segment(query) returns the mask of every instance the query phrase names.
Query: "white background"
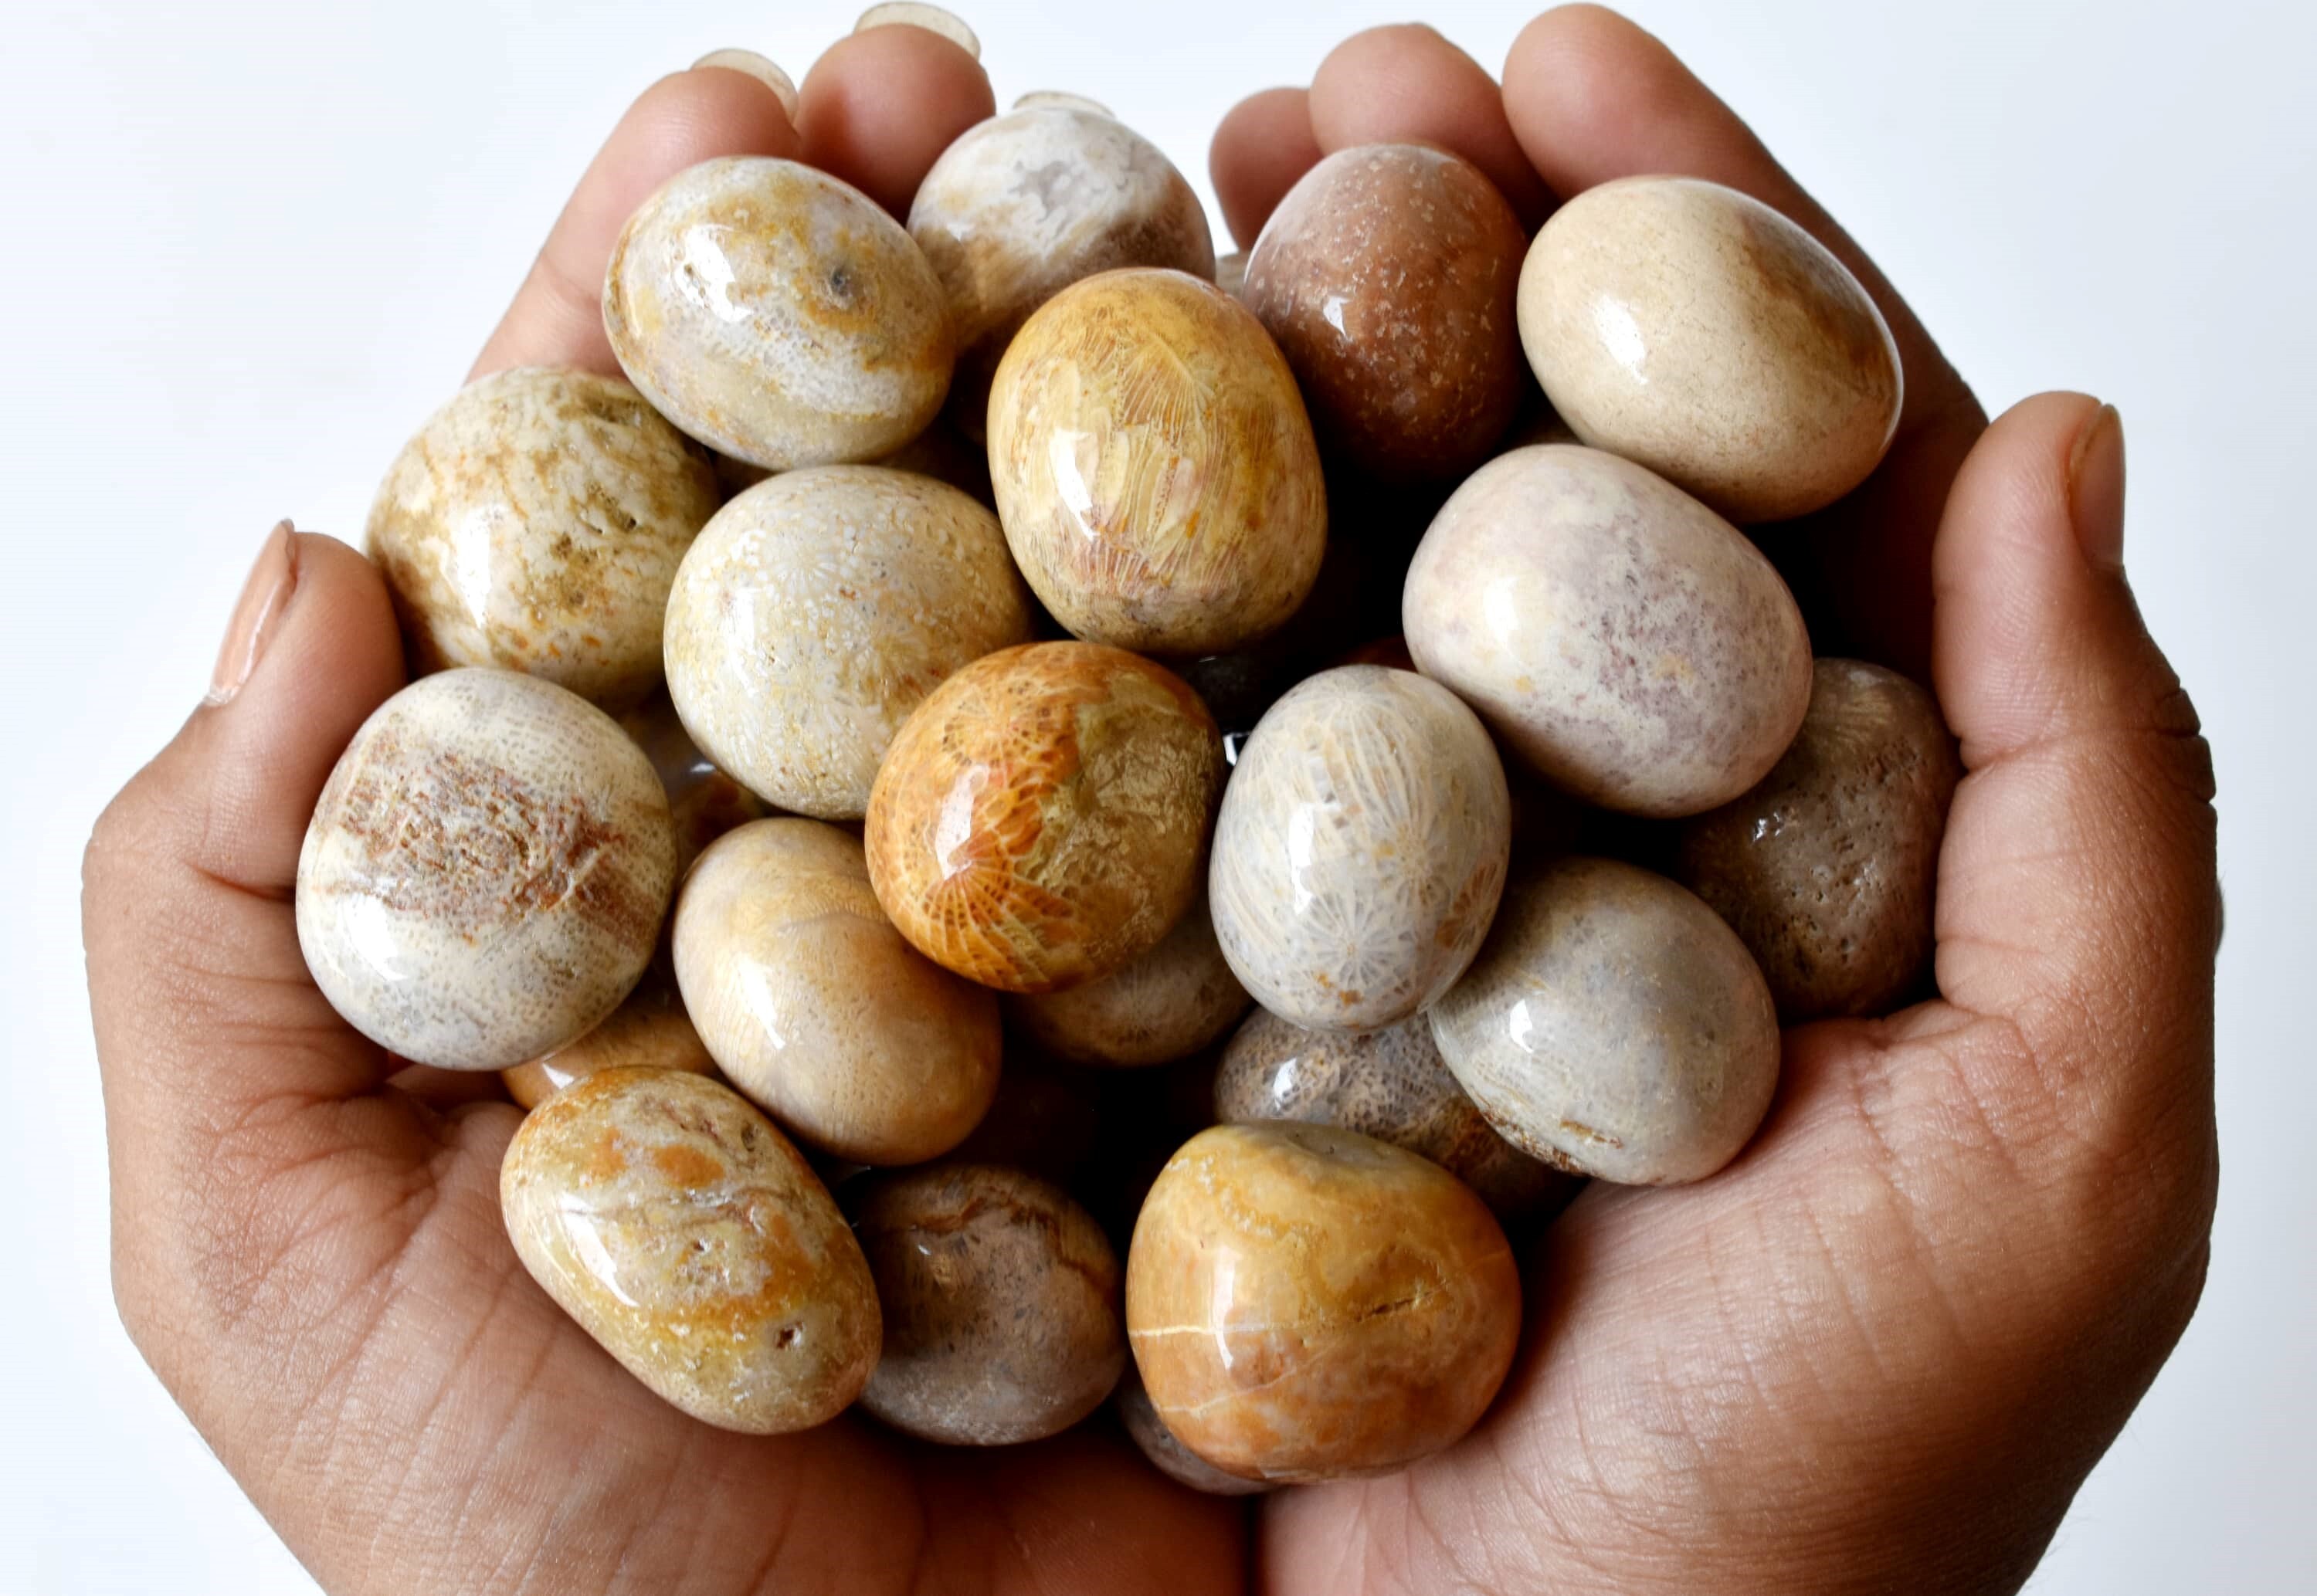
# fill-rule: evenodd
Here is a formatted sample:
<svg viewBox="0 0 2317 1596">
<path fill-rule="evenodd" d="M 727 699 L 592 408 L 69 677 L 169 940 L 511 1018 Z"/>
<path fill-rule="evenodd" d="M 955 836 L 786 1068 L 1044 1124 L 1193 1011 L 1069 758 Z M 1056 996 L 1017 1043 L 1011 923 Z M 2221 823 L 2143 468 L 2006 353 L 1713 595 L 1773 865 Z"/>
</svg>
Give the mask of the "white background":
<svg viewBox="0 0 2317 1596">
<path fill-rule="evenodd" d="M 271 1593 L 313 1589 L 140 1365 L 112 1315 L 106 1264 L 106 1175 L 76 923 L 77 854 L 96 809 L 197 700 L 242 575 L 273 520 L 356 535 L 380 472 L 415 424 L 453 389 L 585 160 L 635 89 L 716 46 L 746 44 L 803 70 L 854 13 L 836 3 L 529 4 L 512 0 L 79 4 L 14 0 L 0 49 L 0 305 L 13 375 L 0 389 L 0 639 L 19 736 L 0 771 L 6 1112 L 1 1114 L 0 1592 Z M 2034 1589 L 2046 1596 L 2317 1589 L 2317 1192 L 2306 1118 L 2315 1106 L 2304 1017 L 2313 960 L 2313 533 L 2307 509 L 2317 347 L 2317 115 L 2307 89 L 2317 11 L 2302 0 L 2146 3 L 1637 0 L 1633 9 L 1695 64 L 1889 270 L 1993 410 L 2044 387 L 2080 387 L 2120 405 L 2131 447 L 2130 563 L 2144 608 L 2199 703 L 2218 756 L 2229 930 L 2221 966 L 2220 1098 L 2225 1175 L 2208 1294 L 2178 1355 L 2077 1505 Z M 1001 103 L 1038 86 L 1089 92 L 1164 146 L 1203 190 L 1206 130 L 1245 92 L 1306 77 L 1337 36 L 1416 5 L 1295 6 L 1234 0 L 1102 0 L 1065 9 L 980 0 L 971 12 Z M 1442 4 L 1428 16 L 1493 69 L 1525 14 L 1522 0 Z"/>
</svg>

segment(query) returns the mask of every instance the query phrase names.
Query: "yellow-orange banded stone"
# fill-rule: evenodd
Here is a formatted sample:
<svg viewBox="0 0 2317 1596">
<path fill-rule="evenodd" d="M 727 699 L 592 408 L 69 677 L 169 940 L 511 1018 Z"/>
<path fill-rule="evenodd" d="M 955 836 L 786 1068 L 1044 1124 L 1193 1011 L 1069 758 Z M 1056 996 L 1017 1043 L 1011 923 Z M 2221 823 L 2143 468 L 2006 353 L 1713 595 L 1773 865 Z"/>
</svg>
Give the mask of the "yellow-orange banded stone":
<svg viewBox="0 0 2317 1596">
<path fill-rule="evenodd" d="M 611 1016 L 577 1039 L 501 1074 L 509 1094 L 521 1108 L 532 1109 L 579 1080 L 611 1068 L 660 1067 L 708 1075 L 715 1065 L 672 985 L 649 976 Z"/>
</svg>

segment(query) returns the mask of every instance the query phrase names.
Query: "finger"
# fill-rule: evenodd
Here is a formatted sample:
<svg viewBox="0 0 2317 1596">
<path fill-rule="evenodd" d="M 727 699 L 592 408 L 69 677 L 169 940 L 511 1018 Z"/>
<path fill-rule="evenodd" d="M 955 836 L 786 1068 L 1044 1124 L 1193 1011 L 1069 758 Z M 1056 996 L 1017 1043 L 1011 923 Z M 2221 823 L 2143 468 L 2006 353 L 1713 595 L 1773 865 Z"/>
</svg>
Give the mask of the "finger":
<svg viewBox="0 0 2317 1596">
<path fill-rule="evenodd" d="M 1311 125 L 1306 89 L 1277 86 L 1251 95 L 1232 108 L 1221 121 L 1211 145 L 1210 174 L 1230 232 L 1241 248 L 1250 247 L 1279 201 L 1322 156 Z"/>
<path fill-rule="evenodd" d="M 1984 424 L 1983 413 L 1916 317 L 1860 249 L 1776 162 L 1752 132 L 1659 41 L 1624 18 L 1595 5 L 1570 5 L 1535 18 L 1516 38 L 1506 62 L 1503 103 L 1514 135 L 1544 183 L 1564 196 L 1621 176 L 1675 173 L 1703 177 L 1754 195 L 1807 228 L 1841 259 L 1877 301 L 1900 346 L 1906 383 L 1904 408 L 1889 455 L 1874 477 L 1840 504 L 1763 539 L 1790 575 L 1812 615 L 1818 651 L 1877 658 L 1927 680 L 1930 648 L 1930 551 L 1946 486 Z"/>
<path fill-rule="evenodd" d="M 801 86 L 800 123 L 804 160 L 860 188 L 896 217 L 906 220 L 915 192 L 936 158 L 965 129 L 995 113 L 991 85 L 977 58 L 946 34 L 918 25 L 876 26 L 838 41 L 815 63 Z"/>
<path fill-rule="evenodd" d="M 1320 147 L 1325 153 L 1369 143 L 1417 142 L 1434 144 L 1464 156 L 1487 174 L 1530 228 L 1542 221 L 1552 201 L 1507 116 L 1507 98 L 1483 67 L 1433 29 L 1421 23 L 1371 28 L 1348 38 L 1328 55 L 1315 74 L 1310 94 L 1310 120 Z"/>
<path fill-rule="evenodd" d="M 642 201 L 676 172 L 708 159 L 730 155 L 797 156 L 800 144 L 789 111 L 774 85 L 756 73 L 718 64 L 663 77 L 633 102 L 582 177 L 510 306 L 470 371 L 469 379 L 517 366 L 561 364 L 617 377 L 620 370 L 603 330 L 602 299 L 604 270 L 618 233 Z"/>
</svg>

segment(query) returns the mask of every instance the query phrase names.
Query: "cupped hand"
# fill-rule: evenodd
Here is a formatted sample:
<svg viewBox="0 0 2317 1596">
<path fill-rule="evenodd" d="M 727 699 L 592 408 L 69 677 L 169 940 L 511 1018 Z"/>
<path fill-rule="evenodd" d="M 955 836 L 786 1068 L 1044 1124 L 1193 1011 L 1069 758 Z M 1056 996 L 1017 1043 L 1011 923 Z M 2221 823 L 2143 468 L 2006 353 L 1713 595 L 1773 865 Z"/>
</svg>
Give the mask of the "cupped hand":
<svg viewBox="0 0 2317 1596">
<path fill-rule="evenodd" d="M 344 545 L 282 530 L 267 541 L 208 701 L 101 818 L 86 860 L 85 931 L 112 1156 L 115 1292 L 136 1343 L 270 1521 L 332 1592 L 1211 1592 L 1254 1579 L 1277 1592 L 1986 1591 L 2016 1588 L 2186 1323 L 2202 1282 L 2214 1191 L 2211 964 L 2219 931 L 2209 759 L 2178 684 L 2142 626 L 2122 570 L 2123 450 L 2115 413 L 2075 395 L 2031 398 L 1991 425 L 1888 286 L 1732 116 L 1657 42 L 1607 12 L 1572 6 L 1530 24 L 1497 84 L 1429 29 L 1377 29 L 1337 48 L 1305 90 L 1257 94 L 1226 119 L 1212 156 L 1218 194 L 1242 239 L 1322 152 L 1373 139 L 1425 138 L 1466 154 L 1535 222 L 1558 194 L 1644 171 L 1704 175 L 1766 199 L 1834 246 L 1882 301 L 1907 361 L 1908 405 L 1890 459 L 1842 505 L 1765 538 L 1804 598 L 1820 649 L 1884 659 L 1930 679 L 1965 755 L 1938 886 L 1938 1000 L 1885 1021 L 1826 1022 L 1789 1032 L 1780 1097 L 1753 1146 L 1710 1182 L 1662 1191 L 1589 1188 L 1531 1257 L 1524 1352 L 1490 1418 L 1460 1447 L 1394 1478 L 1282 1492 L 1257 1511 L 1179 1491 L 1099 1431 L 982 1455 L 926 1449 L 850 1422 L 779 1440 L 722 1433 L 666 1408 L 588 1341 L 523 1273 L 499 1225 L 496 1175 L 516 1110 L 407 1083 L 312 987 L 297 945 L 290 898 L 306 815 L 352 731 L 404 678 L 392 614 L 377 574 Z M 944 143 L 993 105 L 979 66 L 933 33 L 888 27 L 845 41 L 807 77 L 794 121 L 763 83 L 720 67 L 678 74 L 645 93 L 595 161 L 476 370 L 556 362 L 612 371 L 595 299 L 613 235 L 665 175 L 717 154 L 795 155 L 900 205 Z"/>
</svg>

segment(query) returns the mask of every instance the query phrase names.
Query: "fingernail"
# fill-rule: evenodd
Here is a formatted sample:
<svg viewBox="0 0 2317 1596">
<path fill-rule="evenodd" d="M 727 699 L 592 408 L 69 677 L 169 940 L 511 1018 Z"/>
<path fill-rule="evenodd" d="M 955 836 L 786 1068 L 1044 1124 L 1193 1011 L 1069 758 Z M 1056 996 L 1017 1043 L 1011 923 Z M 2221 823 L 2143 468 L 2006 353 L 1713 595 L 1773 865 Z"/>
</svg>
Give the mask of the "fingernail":
<svg viewBox="0 0 2317 1596">
<path fill-rule="evenodd" d="M 1038 108 L 1048 108 L 1077 110 L 1114 120 L 1114 113 L 1105 105 L 1088 97 L 1063 91 L 1041 90 L 1024 94 L 1014 102 L 1012 109 L 1017 111 Z"/>
<path fill-rule="evenodd" d="M 2070 466 L 2069 496 L 2071 518 L 2083 555 L 2095 568 L 2108 573 L 2121 572 L 2124 566 L 2125 448 L 2119 414 L 2113 405 L 2104 405 L 2084 426 L 2074 445 Z"/>
<path fill-rule="evenodd" d="M 273 527 L 249 574 L 216 663 L 210 689 L 203 701 L 214 707 L 229 703 L 247 682 L 272 638 L 293 593 L 297 580 L 295 536 L 291 522 L 285 519 Z"/>
<path fill-rule="evenodd" d="M 974 32 L 961 18 L 939 6 L 900 0 L 872 5 L 860 16 L 854 31 L 857 34 L 881 26 L 903 25 L 923 29 L 952 41 L 979 61 L 981 49 Z"/>
<path fill-rule="evenodd" d="M 693 69 L 714 67 L 736 71 L 757 79 L 770 88 L 780 101 L 792 126 L 796 122 L 799 108 L 798 92 L 792 80 L 777 64 L 758 52 L 735 48 L 712 50 L 692 64 Z"/>
</svg>

